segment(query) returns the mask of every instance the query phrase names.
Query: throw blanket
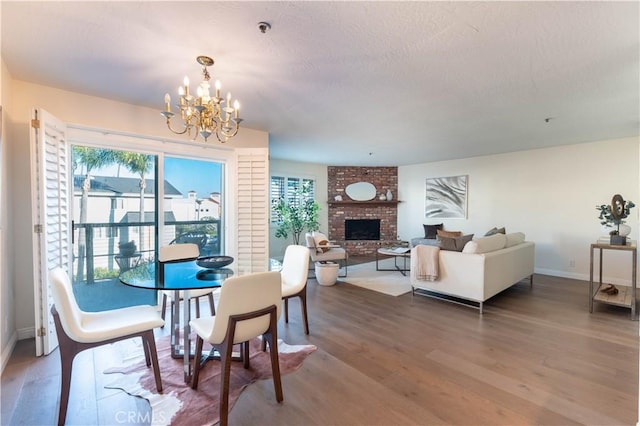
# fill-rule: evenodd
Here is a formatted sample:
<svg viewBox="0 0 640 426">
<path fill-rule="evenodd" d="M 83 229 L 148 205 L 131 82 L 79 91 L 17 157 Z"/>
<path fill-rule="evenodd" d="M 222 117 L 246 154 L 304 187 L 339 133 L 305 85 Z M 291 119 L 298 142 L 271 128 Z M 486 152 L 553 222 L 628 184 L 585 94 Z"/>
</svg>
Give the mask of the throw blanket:
<svg viewBox="0 0 640 426">
<path fill-rule="evenodd" d="M 439 269 L 439 254 L 440 248 L 435 246 L 417 245 L 412 249 L 411 264 L 411 269 L 415 271 L 415 276 L 417 280 L 431 281 L 435 281 L 438 279 Z"/>
</svg>

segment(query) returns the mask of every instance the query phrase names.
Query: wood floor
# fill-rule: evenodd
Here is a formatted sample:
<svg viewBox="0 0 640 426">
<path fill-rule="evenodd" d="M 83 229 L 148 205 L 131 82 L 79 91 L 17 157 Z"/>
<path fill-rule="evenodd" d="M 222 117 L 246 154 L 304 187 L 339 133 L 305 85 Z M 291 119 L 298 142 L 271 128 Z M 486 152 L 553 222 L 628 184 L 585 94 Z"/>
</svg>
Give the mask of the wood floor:
<svg viewBox="0 0 640 426">
<path fill-rule="evenodd" d="M 288 343 L 311 343 L 318 347 L 299 370 L 283 377 L 284 403 L 276 404 L 272 381 L 260 381 L 245 389 L 230 415 L 230 424 L 243 425 L 565 425 L 578 424 L 605 425 L 635 425 L 638 419 L 638 321 L 631 321 L 628 309 L 596 304 L 593 315 L 588 312 L 588 282 L 536 275 L 532 290 L 525 280 L 488 301 L 483 316 L 476 310 L 420 296 L 387 296 L 341 282 L 331 287 L 323 287 L 309 279 L 308 292 L 310 336 L 303 335 L 297 300 L 290 302 L 290 324 L 280 321 L 279 337 Z M 33 358 L 33 341 L 21 341 L 2 376 L 2 425 L 51 425 L 56 421 L 60 377 L 58 351 L 47 357 Z M 146 402 L 103 388 L 102 371 L 109 366 L 108 349 L 90 351 L 76 359 L 67 424 L 146 424 Z"/>
</svg>

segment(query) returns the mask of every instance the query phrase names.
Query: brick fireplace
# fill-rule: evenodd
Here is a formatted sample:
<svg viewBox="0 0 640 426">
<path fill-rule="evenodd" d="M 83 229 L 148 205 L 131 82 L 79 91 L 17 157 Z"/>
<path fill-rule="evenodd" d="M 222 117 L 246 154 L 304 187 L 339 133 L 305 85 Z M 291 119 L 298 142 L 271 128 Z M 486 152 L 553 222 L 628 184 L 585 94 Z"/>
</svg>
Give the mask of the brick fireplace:
<svg viewBox="0 0 640 426">
<path fill-rule="evenodd" d="M 345 166 L 329 166 L 328 171 L 328 237 L 345 248 L 350 255 L 373 255 L 381 247 L 397 244 L 397 206 L 398 202 L 397 195 L 397 167 L 367 167 Z M 376 240 L 369 240 L 345 239 L 345 223 L 347 219 L 366 220 L 380 220 L 380 238 Z M 358 182 L 368 182 L 375 186 L 377 193 L 373 200 L 365 201 L 353 201 L 345 194 L 345 188 L 349 185 Z M 381 194 L 386 194 L 387 190 L 391 191 L 394 198 L 390 201 L 382 201 L 377 197 Z M 342 196 L 342 201 L 335 201 L 336 194 Z"/>
</svg>

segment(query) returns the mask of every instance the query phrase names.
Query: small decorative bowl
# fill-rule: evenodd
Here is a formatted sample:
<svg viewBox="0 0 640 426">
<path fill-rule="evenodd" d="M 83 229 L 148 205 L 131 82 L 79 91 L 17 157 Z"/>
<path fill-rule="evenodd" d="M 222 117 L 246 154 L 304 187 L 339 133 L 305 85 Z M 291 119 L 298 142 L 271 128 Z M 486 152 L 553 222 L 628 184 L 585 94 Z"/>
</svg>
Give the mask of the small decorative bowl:
<svg viewBox="0 0 640 426">
<path fill-rule="evenodd" d="M 212 269 L 217 269 L 222 268 L 230 264 L 234 261 L 234 258 L 230 256 L 207 256 L 205 257 L 201 257 L 196 260 L 197 265 L 203 268 Z"/>
</svg>

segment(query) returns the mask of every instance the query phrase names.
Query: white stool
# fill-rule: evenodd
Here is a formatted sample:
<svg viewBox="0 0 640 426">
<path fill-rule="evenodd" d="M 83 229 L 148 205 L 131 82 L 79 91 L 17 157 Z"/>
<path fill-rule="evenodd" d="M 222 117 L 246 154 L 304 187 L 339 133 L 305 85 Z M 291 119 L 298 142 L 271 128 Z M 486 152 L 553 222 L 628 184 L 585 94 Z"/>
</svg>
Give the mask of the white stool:
<svg viewBox="0 0 640 426">
<path fill-rule="evenodd" d="M 334 262 L 327 262 L 323 263 L 319 262 L 315 262 L 315 276 L 318 283 L 323 286 L 331 286 L 335 284 L 338 276 L 339 268 L 339 264 Z"/>
</svg>

